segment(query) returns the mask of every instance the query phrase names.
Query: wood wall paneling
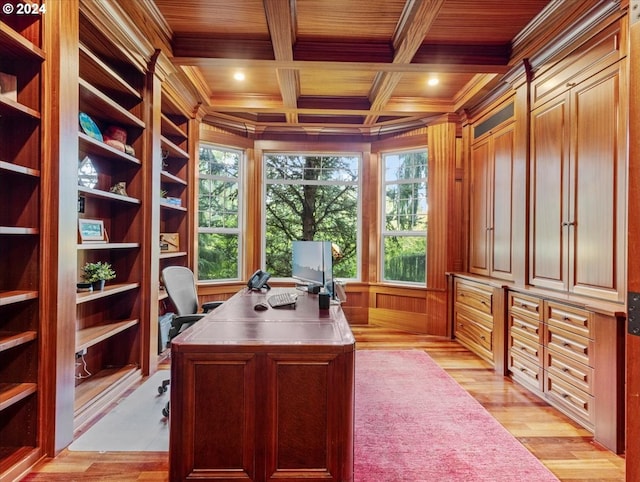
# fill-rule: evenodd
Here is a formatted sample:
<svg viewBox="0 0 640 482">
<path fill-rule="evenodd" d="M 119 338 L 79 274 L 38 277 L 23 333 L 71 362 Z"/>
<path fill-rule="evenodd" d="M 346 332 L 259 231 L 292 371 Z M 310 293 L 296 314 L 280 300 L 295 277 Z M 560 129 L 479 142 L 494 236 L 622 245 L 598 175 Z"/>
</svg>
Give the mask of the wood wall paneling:
<svg viewBox="0 0 640 482">
<path fill-rule="evenodd" d="M 628 241 L 628 291 L 636 293 L 640 292 L 640 218 L 638 214 L 640 210 L 640 3 L 636 0 L 631 0 L 632 7 L 629 31 L 630 35 L 629 56 L 629 109 L 629 150 Z M 626 454 L 626 480 L 630 482 L 640 480 L 640 444 L 636 441 L 640 440 L 640 336 L 626 334 L 626 387 L 627 391 L 626 406 L 627 415 L 626 428 L 627 447 Z"/>
</svg>

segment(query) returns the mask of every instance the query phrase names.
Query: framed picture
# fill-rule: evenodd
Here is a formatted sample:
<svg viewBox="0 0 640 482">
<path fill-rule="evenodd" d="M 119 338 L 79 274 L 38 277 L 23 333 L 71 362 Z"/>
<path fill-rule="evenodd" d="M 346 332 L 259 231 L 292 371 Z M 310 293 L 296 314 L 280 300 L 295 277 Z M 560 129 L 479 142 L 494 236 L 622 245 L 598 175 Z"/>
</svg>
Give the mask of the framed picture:
<svg viewBox="0 0 640 482">
<path fill-rule="evenodd" d="M 79 227 L 79 234 L 81 242 L 101 242 L 105 243 L 108 242 L 108 236 L 104 227 L 104 224 L 102 220 L 88 219 L 78 219 Z"/>
</svg>

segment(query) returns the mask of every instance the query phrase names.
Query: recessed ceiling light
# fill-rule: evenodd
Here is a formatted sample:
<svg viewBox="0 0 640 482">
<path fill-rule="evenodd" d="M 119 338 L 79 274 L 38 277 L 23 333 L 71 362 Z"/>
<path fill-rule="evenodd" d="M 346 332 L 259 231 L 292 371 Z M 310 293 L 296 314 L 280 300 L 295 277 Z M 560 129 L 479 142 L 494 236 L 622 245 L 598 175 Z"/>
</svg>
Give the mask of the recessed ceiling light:
<svg viewBox="0 0 640 482">
<path fill-rule="evenodd" d="M 439 81 L 439 79 L 434 77 L 428 79 L 427 83 L 429 86 L 433 86 L 438 85 Z"/>
<path fill-rule="evenodd" d="M 242 81 L 245 80 L 245 75 L 243 72 L 239 72 L 239 71 L 235 73 L 234 74 L 234 79 L 238 81 Z"/>
</svg>

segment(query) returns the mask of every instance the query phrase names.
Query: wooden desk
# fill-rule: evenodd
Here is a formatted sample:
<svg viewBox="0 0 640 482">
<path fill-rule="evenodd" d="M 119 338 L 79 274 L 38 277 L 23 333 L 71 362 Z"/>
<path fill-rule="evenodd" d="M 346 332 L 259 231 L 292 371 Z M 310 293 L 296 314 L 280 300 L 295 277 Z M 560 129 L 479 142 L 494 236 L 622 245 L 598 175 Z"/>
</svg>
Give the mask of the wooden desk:
<svg viewBox="0 0 640 482">
<path fill-rule="evenodd" d="M 279 291 L 274 289 L 267 293 L 240 292 L 172 342 L 171 353 L 170 480 L 181 481 L 194 477 L 199 481 L 220 480 L 272 481 L 285 480 L 353 482 L 353 429 L 355 340 L 340 306 L 333 306 L 328 310 L 319 310 L 317 295 L 308 295 L 301 292 L 295 309 L 271 309 L 261 312 L 253 310 L 254 304 Z"/>
</svg>

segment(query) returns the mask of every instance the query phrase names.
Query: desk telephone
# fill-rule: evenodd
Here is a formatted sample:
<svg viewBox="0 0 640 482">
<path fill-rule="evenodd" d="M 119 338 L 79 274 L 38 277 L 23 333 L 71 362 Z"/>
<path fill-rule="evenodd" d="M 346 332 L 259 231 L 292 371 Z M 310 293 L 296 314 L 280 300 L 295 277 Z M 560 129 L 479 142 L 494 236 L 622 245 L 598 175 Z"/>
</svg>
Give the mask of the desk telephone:
<svg viewBox="0 0 640 482">
<path fill-rule="evenodd" d="M 267 282 L 271 277 L 270 273 L 259 269 L 258 268 L 251 276 L 248 281 L 247 285 L 250 290 L 259 290 L 263 288 L 270 289 L 270 287 Z"/>
</svg>

